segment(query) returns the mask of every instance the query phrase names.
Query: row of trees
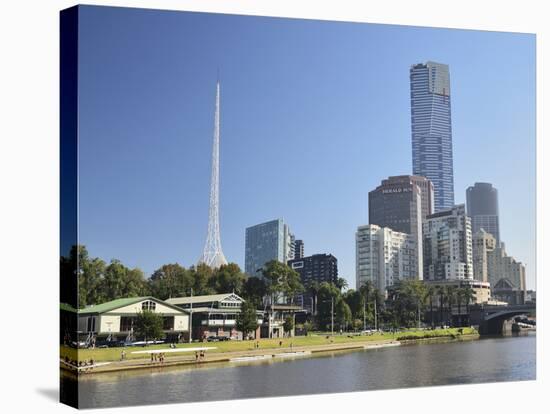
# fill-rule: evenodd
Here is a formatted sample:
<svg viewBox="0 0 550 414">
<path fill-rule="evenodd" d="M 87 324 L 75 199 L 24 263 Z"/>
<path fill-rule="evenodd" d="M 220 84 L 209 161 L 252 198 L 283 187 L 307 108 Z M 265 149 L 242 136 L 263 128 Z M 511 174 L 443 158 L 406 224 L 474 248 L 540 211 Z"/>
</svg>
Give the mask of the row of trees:
<svg viewBox="0 0 550 414">
<path fill-rule="evenodd" d="M 452 309 L 455 304 L 458 308 L 458 317 L 457 324 L 462 325 L 462 311 L 464 306 L 467 312 L 470 305 L 475 299 L 475 291 L 469 286 L 458 287 L 454 286 L 440 286 L 432 285 L 416 280 L 399 282 L 388 289 L 388 295 L 382 315 L 384 323 L 393 327 L 409 327 L 418 326 L 423 322 L 434 327 L 436 319 L 440 323 L 453 323 L 452 316 Z"/>
<path fill-rule="evenodd" d="M 365 325 L 370 326 L 374 324 L 375 316 L 383 304 L 384 298 L 378 290 L 374 288 L 370 282 L 363 286 L 358 290 L 350 289 L 344 292 L 347 287 L 347 283 L 345 279 L 340 278 L 334 283 L 325 282 L 319 283 L 314 281 L 307 285 L 306 290 L 312 298 L 312 329 L 329 330 L 334 326 L 338 330 L 360 329 Z"/>
<path fill-rule="evenodd" d="M 384 326 L 393 328 L 419 326 L 422 322 L 434 327 L 436 319 L 439 323 L 452 323 L 451 319 L 453 305 L 458 308 L 458 319 L 456 323 L 460 325 L 465 322 L 461 319 L 462 309 L 468 311 L 469 306 L 475 299 L 474 290 L 469 286 L 460 287 L 450 286 L 433 286 L 417 280 L 406 280 L 389 287 L 386 297 L 369 281 L 358 290 L 350 289 L 342 293 L 343 286 L 326 282 L 319 284 L 313 283 L 305 288 L 312 295 L 313 311 L 312 327 L 317 329 L 328 330 L 334 325 L 335 329 L 344 330 L 357 330 L 367 327 Z"/>
<path fill-rule="evenodd" d="M 69 258 L 62 258 L 61 267 L 62 277 L 72 278 L 77 268 L 78 290 L 78 306 L 82 308 L 89 305 L 105 302 L 123 297 L 153 296 L 163 300 L 174 297 L 234 292 L 258 308 L 263 304 L 263 300 L 266 296 L 277 302 L 282 296 L 291 304 L 295 297 L 304 290 L 298 273 L 288 266 L 277 261 L 268 262 L 263 271 L 262 278 L 250 277 L 243 273 L 237 264 L 232 263 L 213 269 L 204 264 L 186 268 L 176 263 L 163 265 L 146 278 L 142 270 L 138 268 L 129 268 L 114 258 L 108 265 L 103 259 L 90 257 L 85 246 L 73 247 Z"/>
<path fill-rule="evenodd" d="M 282 298 L 291 305 L 299 294 L 306 293 L 311 297 L 312 317 L 308 324 L 309 329 L 330 330 L 332 326 L 339 330 L 360 329 L 365 326 L 372 327 L 376 324 L 397 327 L 415 327 L 422 321 L 433 326 L 436 320 L 440 323 L 449 318 L 453 306 L 458 306 L 458 315 L 474 301 L 474 291 L 469 287 L 444 286 L 438 287 L 426 284 L 421 281 L 403 281 L 389 288 L 386 297 L 368 281 L 360 290 L 348 289 L 346 280 L 341 278 L 333 283 L 314 281 L 303 287 L 298 273 L 290 267 L 277 261 L 268 262 L 263 269 L 261 278 L 246 276 L 234 262 L 214 270 L 203 264 L 186 268 L 178 264 L 166 264 L 155 270 L 148 279 L 139 268 L 128 268 L 115 258 L 108 264 L 100 258 L 90 257 L 84 245 L 72 248 L 70 257 L 62 259 L 62 276 L 74 278 L 74 269 L 78 269 L 79 308 L 123 297 L 144 296 L 153 296 L 163 300 L 174 297 L 234 292 L 246 300 L 248 323 L 252 325 L 253 312 L 263 306 L 266 297 L 270 303 L 279 303 Z"/>
</svg>

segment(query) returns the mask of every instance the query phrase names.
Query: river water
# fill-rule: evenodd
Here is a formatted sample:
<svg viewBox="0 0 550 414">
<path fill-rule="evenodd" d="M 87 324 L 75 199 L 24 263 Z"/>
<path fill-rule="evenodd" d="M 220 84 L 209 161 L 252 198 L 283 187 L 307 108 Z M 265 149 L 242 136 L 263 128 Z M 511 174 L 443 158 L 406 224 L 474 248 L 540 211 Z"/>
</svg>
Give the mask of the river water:
<svg viewBox="0 0 550 414">
<path fill-rule="evenodd" d="M 536 376 L 536 335 L 513 337 L 490 338 L 460 342 L 432 343 L 360 351 L 334 352 L 311 357 L 296 358 L 282 361 L 212 364 L 207 364 L 199 368 L 177 367 L 145 371 L 85 376 L 81 378 L 79 390 L 80 407 L 86 408 L 219 400 L 276 396 L 388 389 L 410 387 L 507 381 L 534 380 Z M 63 381 L 72 381 L 68 376 Z"/>
</svg>

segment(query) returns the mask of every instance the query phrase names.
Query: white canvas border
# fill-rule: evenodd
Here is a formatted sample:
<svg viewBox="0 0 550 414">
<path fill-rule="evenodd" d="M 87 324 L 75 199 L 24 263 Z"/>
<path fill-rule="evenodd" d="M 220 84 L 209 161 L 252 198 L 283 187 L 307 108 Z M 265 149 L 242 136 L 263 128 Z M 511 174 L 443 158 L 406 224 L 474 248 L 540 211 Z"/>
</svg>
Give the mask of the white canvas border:
<svg viewBox="0 0 550 414">
<path fill-rule="evenodd" d="M 67 411 L 71 409 L 55 403 L 55 392 L 58 382 L 57 344 L 58 292 L 58 49 L 59 30 L 58 11 L 76 4 L 68 1 L 44 1 L 6 2 L 1 5 L 2 83 L 0 150 L 0 172 L 2 179 L 0 226 L 0 253 L 4 307 L 1 348 L 4 364 L 4 407 L 13 410 Z M 424 1 L 358 2 L 265 0 L 261 1 L 169 0 L 92 1 L 85 3 L 110 5 L 351 21 L 537 33 L 537 234 L 538 353 L 536 382 L 471 385 L 282 398 L 228 401 L 196 404 L 174 405 L 168 409 L 208 412 L 257 410 L 263 413 L 312 410 L 323 412 L 349 410 L 403 412 L 462 412 L 469 409 L 478 412 L 526 412 L 547 400 L 541 384 L 548 379 L 548 365 L 541 351 L 546 332 L 542 329 L 547 310 L 544 305 L 544 279 L 549 267 L 543 253 L 548 251 L 548 218 L 542 213 L 550 207 L 543 187 L 548 177 L 548 144 L 544 144 L 544 98 L 548 96 L 548 84 L 541 78 L 549 55 L 547 20 L 543 1 L 464 1 L 458 2 Z M 33 341 L 15 345 L 9 339 L 15 337 L 17 321 L 33 321 L 33 338 L 38 338 L 39 346 Z M 117 408 L 116 412 L 147 413 L 151 407 Z M 16 310 L 16 319 L 7 309 Z M 104 414 L 116 409 L 105 409 Z M 530 398 L 517 398 L 519 394 Z"/>
</svg>

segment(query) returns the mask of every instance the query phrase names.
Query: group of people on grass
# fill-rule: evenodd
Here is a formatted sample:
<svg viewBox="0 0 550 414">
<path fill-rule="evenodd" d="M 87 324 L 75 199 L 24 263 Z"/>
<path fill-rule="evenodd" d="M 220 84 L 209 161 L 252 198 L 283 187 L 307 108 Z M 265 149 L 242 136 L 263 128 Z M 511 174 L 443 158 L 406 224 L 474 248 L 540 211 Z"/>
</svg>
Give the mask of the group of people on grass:
<svg viewBox="0 0 550 414">
<path fill-rule="evenodd" d="M 78 368 L 85 367 L 89 367 L 89 368 L 93 367 L 93 366 L 95 362 L 93 358 L 89 359 L 91 360 L 79 361 L 71 359 L 67 356 L 66 355 L 63 359 L 65 363 L 74 367 L 80 367 Z"/>
<path fill-rule="evenodd" d="M 163 364 L 165 359 L 165 355 L 163 352 L 157 353 L 152 352 L 151 355 L 151 363 L 155 363 L 158 362 L 162 364 L 162 362 Z"/>
<path fill-rule="evenodd" d="M 197 351 L 195 353 L 195 361 L 198 362 L 202 361 L 205 357 L 205 351 L 203 350 L 199 351 L 201 352 Z"/>
</svg>

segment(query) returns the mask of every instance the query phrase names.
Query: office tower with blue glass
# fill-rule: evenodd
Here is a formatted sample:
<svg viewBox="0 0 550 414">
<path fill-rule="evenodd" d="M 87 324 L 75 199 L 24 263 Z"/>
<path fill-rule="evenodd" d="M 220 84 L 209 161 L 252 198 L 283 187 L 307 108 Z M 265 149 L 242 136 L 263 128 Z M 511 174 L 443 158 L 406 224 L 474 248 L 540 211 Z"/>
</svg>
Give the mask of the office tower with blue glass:
<svg viewBox="0 0 550 414">
<path fill-rule="evenodd" d="M 445 64 L 429 62 L 412 65 L 410 69 L 411 115 L 413 174 L 427 177 L 434 185 L 434 207 L 436 212 L 452 208 L 454 203 L 453 151 L 452 147 L 451 102 L 449 67 Z"/>
<path fill-rule="evenodd" d="M 275 260 L 285 264 L 290 260 L 294 258 L 294 237 L 291 233 L 287 224 L 285 224 L 283 219 L 277 219 L 246 228 L 245 241 L 245 271 L 248 275 L 261 277 L 263 268 L 268 261 Z"/>
</svg>

